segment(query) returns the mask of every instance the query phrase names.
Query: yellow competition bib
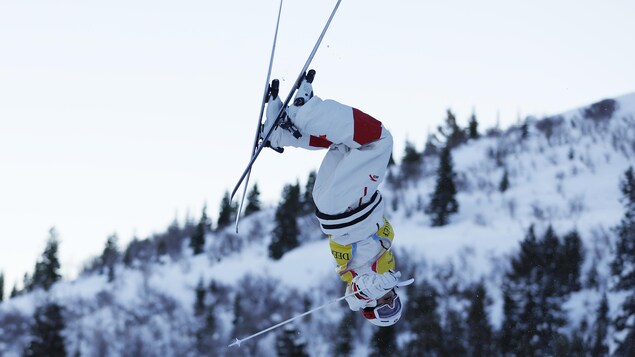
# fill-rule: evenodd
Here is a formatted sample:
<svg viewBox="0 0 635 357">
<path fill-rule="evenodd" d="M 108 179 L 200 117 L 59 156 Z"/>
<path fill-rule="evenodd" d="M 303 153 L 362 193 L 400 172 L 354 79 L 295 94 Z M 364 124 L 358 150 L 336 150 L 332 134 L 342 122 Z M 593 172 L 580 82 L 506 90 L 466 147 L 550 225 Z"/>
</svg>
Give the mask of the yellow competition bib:
<svg viewBox="0 0 635 357">
<path fill-rule="evenodd" d="M 386 272 L 395 268 L 395 261 L 393 253 L 389 249 L 394 238 L 394 232 L 388 220 L 384 219 L 384 224 L 376 233 L 372 238 L 380 243 L 383 249 L 371 266 L 372 270 L 380 274 Z M 347 267 L 355 255 L 354 245 L 341 245 L 329 238 L 331 252 L 337 264 L 337 270 L 342 280 L 347 283 L 351 282 L 354 276 L 352 270 Z"/>
</svg>

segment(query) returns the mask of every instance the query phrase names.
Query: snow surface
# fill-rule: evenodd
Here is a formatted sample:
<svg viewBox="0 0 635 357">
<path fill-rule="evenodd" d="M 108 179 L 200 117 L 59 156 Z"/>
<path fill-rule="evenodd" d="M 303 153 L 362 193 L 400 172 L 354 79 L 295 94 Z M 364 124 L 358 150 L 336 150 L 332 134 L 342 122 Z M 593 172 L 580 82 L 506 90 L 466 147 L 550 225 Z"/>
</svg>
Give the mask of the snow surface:
<svg viewBox="0 0 635 357">
<path fill-rule="evenodd" d="M 602 237 L 607 236 L 623 214 L 618 183 L 629 165 L 635 164 L 635 149 L 632 142 L 621 142 L 615 137 L 635 138 L 635 93 L 618 98 L 620 109 L 608 123 L 596 124 L 581 118 L 579 110 L 563 113 L 564 123 L 548 138 L 532 126 L 531 140 L 521 141 L 518 132 L 512 130 L 500 137 L 484 138 L 461 147 L 452 152 L 460 188 L 457 196 L 461 211 L 452 217 L 450 226 L 431 228 L 427 217 L 421 210 L 421 202 L 427 202 L 436 182 L 433 174 L 400 190 L 393 190 L 385 183 L 383 189 L 387 202 L 399 201 L 396 209 L 387 213 L 396 232 L 395 245 L 396 252 L 406 251 L 420 266 L 419 279 L 432 272 L 426 268 L 453 260 L 461 266 L 461 277 L 474 281 L 486 276 L 494 299 L 490 314 L 493 323 L 498 326 L 502 319 L 502 304 L 497 280 L 501 274 L 499 260 L 514 253 L 530 225 L 534 223 L 540 236 L 550 223 L 557 227 L 556 233 L 561 236 L 574 229 L 578 230 L 589 252 L 610 249 L 602 246 Z M 194 290 L 200 279 L 217 281 L 227 285 L 234 285 L 247 275 L 278 279 L 282 285 L 305 291 L 320 291 L 326 281 L 338 281 L 327 240 L 321 239 L 316 224 L 306 223 L 312 231 L 304 244 L 275 261 L 269 259 L 267 249 L 273 213 L 268 211 L 243 219 L 240 232 L 251 242 L 239 252 L 218 258 L 213 252 L 177 261 L 169 259 L 142 269 L 118 269 L 116 282 L 108 283 L 105 276 L 89 275 L 55 284 L 50 297 L 39 291 L 0 303 L 0 315 L 12 311 L 19 311 L 30 316 L 37 305 L 46 299 L 53 299 L 65 305 L 77 301 L 96 300 L 106 292 L 123 306 L 134 306 L 144 301 L 143 289 L 155 289 L 173 298 L 184 310 L 191 311 L 194 301 Z M 593 314 L 602 294 L 584 290 L 573 295 L 566 305 L 572 320 L 576 321 Z M 83 317 L 84 324 L 106 328 L 117 321 L 107 311 L 97 310 Z M 497 189 L 505 168 L 509 172 L 510 189 L 501 194 Z M 608 259 L 600 254 L 600 275 L 608 276 Z M 611 311 L 615 311 L 623 297 L 615 293 L 611 297 Z M 0 345 L 4 356 L 18 356 L 20 351 Z M 497 151 L 504 152 L 501 165 L 497 165 L 490 155 Z M 341 311 L 331 310 L 332 321 L 348 311 L 342 306 Z M 424 163 L 424 170 L 434 172 L 435 161 Z M 365 346 L 356 349 L 356 356 L 366 355 Z M 255 227 L 261 227 L 255 234 L 265 232 L 265 237 L 253 237 Z M 229 229 L 219 239 L 232 239 Z M 207 240 L 218 239 L 217 235 L 210 235 Z M 270 335 L 265 342 L 273 345 Z M 232 320 L 225 316 L 226 324 Z"/>
</svg>

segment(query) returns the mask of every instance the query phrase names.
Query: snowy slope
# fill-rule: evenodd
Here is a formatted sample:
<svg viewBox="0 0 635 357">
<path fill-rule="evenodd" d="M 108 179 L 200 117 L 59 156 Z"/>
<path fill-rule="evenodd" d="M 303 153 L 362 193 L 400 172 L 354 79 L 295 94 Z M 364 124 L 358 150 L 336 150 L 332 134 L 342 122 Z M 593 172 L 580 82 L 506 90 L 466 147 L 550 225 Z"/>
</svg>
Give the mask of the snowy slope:
<svg viewBox="0 0 635 357">
<path fill-rule="evenodd" d="M 396 232 L 395 249 L 414 262 L 419 278 L 433 273 L 429 267 L 452 261 L 462 267 L 460 275 L 471 282 L 484 277 L 495 292 L 491 315 L 495 326 L 501 323 L 502 305 L 497 286 L 502 273 L 501 262 L 516 250 L 528 227 L 533 223 L 540 234 L 552 223 L 560 236 L 576 228 L 589 251 L 596 252 L 604 275 L 608 275 L 605 239 L 610 239 L 609 231 L 623 215 L 618 184 L 625 170 L 635 162 L 635 93 L 616 99 L 620 107 L 611 120 L 599 122 L 583 118 L 579 109 L 555 118 L 547 135 L 539 121 L 531 122 L 528 140 L 522 140 L 520 128 L 513 126 L 499 136 L 485 137 L 454 149 L 453 156 L 459 189 L 458 199 L 461 211 L 452 217 L 450 226 L 432 228 L 422 209 L 434 187 L 435 158 L 424 161 L 424 171 L 429 173 L 420 180 L 398 190 L 385 183 L 383 189 L 387 202 L 396 202 L 389 215 Z M 80 336 L 82 330 L 114 331 L 125 328 L 120 317 L 126 307 L 133 309 L 140 307 L 152 311 L 148 301 L 151 292 L 158 292 L 174 305 L 170 311 L 181 312 L 190 317 L 168 320 L 156 317 L 156 328 L 147 339 L 164 341 L 166 354 L 176 353 L 179 345 L 185 350 L 192 336 L 178 337 L 182 327 L 191 323 L 195 287 L 201 279 L 235 287 L 246 276 L 276 280 L 282 286 L 312 293 L 314 305 L 337 297 L 344 290 L 336 277 L 327 241 L 321 237 L 317 224 L 312 217 L 302 218 L 303 244 L 276 262 L 268 258 L 267 246 L 271 237 L 257 235 L 252 232 L 271 232 L 274 212 L 266 211 L 247 217 L 241 225 L 241 237 L 234 236 L 229 230 L 208 235 L 208 253 L 175 261 L 169 259 L 138 269 L 119 268 L 115 282 L 109 284 L 104 275 L 91 275 L 56 284 L 48 296 L 40 291 L 6 301 L 0 305 L 0 314 L 20 314 L 31 317 L 37 305 L 53 300 L 67 307 L 77 317 L 71 324 L 67 338 L 73 350 L 92 351 L 89 336 Z M 597 295 L 584 292 L 573 297 L 568 305 L 572 319 L 595 310 Z M 7 356 L 19 355 L 25 339 L 6 340 L 7 328 L 0 325 L 0 351 Z M 241 251 L 219 256 L 209 243 L 219 239 L 234 240 L 243 244 Z M 307 331 L 316 331 L 339 319 L 346 311 L 342 304 L 341 311 L 334 309 Z M 505 193 L 499 192 L 498 186 L 505 170 L 509 173 L 510 187 Z M 314 355 L 329 355 L 319 342 L 310 343 Z M 228 327 L 222 335 L 223 343 L 232 339 Z M 231 318 L 228 312 L 219 316 L 229 326 Z M 273 342 L 271 337 L 264 337 L 261 343 L 270 347 Z M 120 310 L 103 308 L 103 306 L 119 306 Z M 617 295 L 611 303 L 615 306 L 620 301 Z M 360 347 L 356 352 L 361 356 L 365 350 Z"/>
<path fill-rule="evenodd" d="M 469 246 L 483 253 L 504 254 L 515 248 L 531 223 L 545 226 L 549 224 L 568 230 L 575 228 L 584 233 L 600 226 L 613 227 L 624 213 L 619 201 L 620 194 L 618 184 L 626 169 L 635 162 L 635 94 L 618 98 L 621 107 L 610 122 L 597 125 L 581 118 L 578 110 L 564 114 L 562 123 L 547 140 L 535 127 L 531 129 L 531 140 L 522 141 L 518 130 L 511 129 L 501 138 L 485 138 L 453 150 L 456 171 L 462 186 L 458 195 L 460 210 L 449 226 L 438 228 L 428 227 L 426 216 L 417 212 L 412 213 L 416 208 L 420 199 L 426 200 L 434 188 L 434 177 L 427 177 L 399 196 L 406 196 L 408 207 L 392 213 L 400 244 L 411 247 L 432 260 L 443 260 L 453 256 L 463 247 Z M 508 171 L 511 185 L 504 194 L 497 190 L 505 169 Z M 502 152 L 499 165 L 490 157 L 492 152 Z M 389 202 L 395 192 L 387 192 Z"/>
</svg>

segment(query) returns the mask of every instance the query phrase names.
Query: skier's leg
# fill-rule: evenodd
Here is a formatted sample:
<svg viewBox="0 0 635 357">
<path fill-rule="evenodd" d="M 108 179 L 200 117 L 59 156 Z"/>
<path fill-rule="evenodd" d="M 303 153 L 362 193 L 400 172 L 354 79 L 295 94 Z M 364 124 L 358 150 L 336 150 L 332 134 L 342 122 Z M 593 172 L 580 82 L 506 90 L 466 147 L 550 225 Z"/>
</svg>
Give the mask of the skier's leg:
<svg viewBox="0 0 635 357">
<path fill-rule="evenodd" d="M 336 214 L 352 210 L 369 201 L 386 175 L 387 167 L 392 150 L 393 139 L 389 131 L 383 128 L 380 139 L 362 146 L 357 149 L 352 149 L 344 145 L 336 145 L 330 149 L 323 161 L 317 176 L 313 192 L 315 203 L 320 212 L 328 214 Z"/>
</svg>

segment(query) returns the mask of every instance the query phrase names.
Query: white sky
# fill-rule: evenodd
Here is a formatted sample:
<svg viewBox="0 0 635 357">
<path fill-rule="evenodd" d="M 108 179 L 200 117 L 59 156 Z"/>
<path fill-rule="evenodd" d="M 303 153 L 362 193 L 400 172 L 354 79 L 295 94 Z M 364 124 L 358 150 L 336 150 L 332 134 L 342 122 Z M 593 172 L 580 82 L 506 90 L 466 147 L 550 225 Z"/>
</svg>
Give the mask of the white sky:
<svg viewBox="0 0 635 357">
<path fill-rule="evenodd" d="M 45 244 L 49 228 L 55 225 L 60 235 L 63 273 L 70 278 L 87 258 L 100 252 L 108 235 L 117 232 L 122 246 L 135 234 L 141 238 L 163 229 L 176 217 L 182 220 L 187 212 L 198 217 L 205 201 L 215 219 L 223 192 L 232 188 L 247 162 L 252 143 L 278 7 L 278 0 L 240 1 L 163 0 L 55 1 L 0 0 L 0 269 L 7 276 L 6 291 L 32 269 Z M 452 108 L 463 125 L 474 108 L 482 128 L 494 125 L 498 116 L 503 127 L 515 122 L 519 116 L 554 114 L 601 99 L 635 91 L 634 1 L 630 0 L 484 0 L 478 1 L 344 0 L 311 67 L 318 71 L 314 86 L 317 95 L 353 105 L 383 121 L 395 137 L 395 155 L 400 158 L 406 137 L 422 147 L 427 133 L 442 121 L 446 108 Z M 274 69 L 285 97 L 336 1 L 285 0 Z M 318 167 L 322 153 L 289 150 L 282 156 L 267 149 L 254 167 L 252 182 L 258 182 L 266 202 L 276 203 L 282 186 L 299 178 L 303 184 L 309 171 Z"/>
</svg>

